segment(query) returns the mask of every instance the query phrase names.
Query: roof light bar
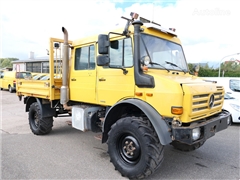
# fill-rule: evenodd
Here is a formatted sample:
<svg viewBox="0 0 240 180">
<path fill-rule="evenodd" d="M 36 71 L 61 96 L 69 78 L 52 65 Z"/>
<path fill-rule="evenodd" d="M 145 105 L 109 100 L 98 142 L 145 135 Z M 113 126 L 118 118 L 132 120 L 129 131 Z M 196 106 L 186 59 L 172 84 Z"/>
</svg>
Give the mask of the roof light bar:
<svg viewBox="0 0 240 180">
<path fill-rule="evenodd" d="M 161 26 L 156 25 L 152 23 L 145 23 L 144 26 L 145 24 L 146 28 L 159 30 L 165 33 L 170 34 L 174 36 L 177 36 L 176 32 L 172 30 L 169 28 L 165 28 Z"/>
</svg>

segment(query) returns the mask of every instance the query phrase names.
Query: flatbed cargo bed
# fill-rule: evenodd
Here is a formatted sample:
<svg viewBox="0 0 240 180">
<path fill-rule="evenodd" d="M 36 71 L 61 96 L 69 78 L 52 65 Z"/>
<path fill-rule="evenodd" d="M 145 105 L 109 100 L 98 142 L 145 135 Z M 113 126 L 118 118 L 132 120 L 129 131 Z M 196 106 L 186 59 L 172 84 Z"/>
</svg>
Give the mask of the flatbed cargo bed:
<svg viewBox="0 0 240 180">
<path fill-rule="evenodd" d="M 34 96 L 32 97 L 42 98 L 50 100 L 56 100 L 60 99 L 60 90 L 62 83 L 62 79 L 54 79 L 54 83 L 51 87 L 50 84 L 50 80 L 38 80 L 26 79 L 22 79 L 17 81 L 17 95 L 20 96 Z"/>
<path fill-rule="evenodd" d="M 50 101 L 57 100 L 61 99 L 60 98 L 60 91 L 62 84 L 62 58 L 63 60 L 62 53 L 62 48 L 64 40 L 62 39 L 54 38 L 50 38 L 49 57 L 49 73 L 39 73 L 41 74 L 45 74 L 45 76 L 49 76 L 45 79 L 43 80 L 37 79 L 39 80 L 33 79 L 21 79 L 17 80 L 16 87 L 16 91 L 18 96 L 21 97 L 23 96 L 28 97 L 32 97 L 46 99 Z M 68 41 L 70 46 L 72 43 L 72 41 Z"/>
</svg>

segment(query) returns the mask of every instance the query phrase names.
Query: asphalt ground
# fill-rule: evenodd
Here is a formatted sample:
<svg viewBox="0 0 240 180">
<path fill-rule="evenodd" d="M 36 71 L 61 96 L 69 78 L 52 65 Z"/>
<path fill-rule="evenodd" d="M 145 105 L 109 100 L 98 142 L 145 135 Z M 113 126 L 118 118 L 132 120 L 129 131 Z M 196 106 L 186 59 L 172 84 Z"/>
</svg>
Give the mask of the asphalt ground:
<svg viewBox="0 0 240 180">
<path fill-rule="evenodd" d="M 71 118 L 60 118 L 54 119 L 54 127 L 50 134 L 42 136 L 33 135 L 29 127 L 28 120 L 28 115 L 25 111 L 25 107 L 22 101 L 19 101 L 15 93 L 10 93 L 7 91 L 0 91 L 0 107 L 1 129 L 0 133 L 1 147 L 1 179 L 126 179 L 117 171 L 114 168 L 107 153 L 107 145 L 93 137 L 97 134 L 90 132 L 82 132 L 71 127 L 67 122 Z M 218 133 L 213 137 L 206 141 L 202 147 L 192 152 L 183 152 L 176 150 L 170 145 L 165 146 L 164 153 L 164 160 L 158 171 L 148 178 L 149 179 L 219 179 L 240 179 L 240 124 L 234 124 L 227 129 Z"/>
</svg>

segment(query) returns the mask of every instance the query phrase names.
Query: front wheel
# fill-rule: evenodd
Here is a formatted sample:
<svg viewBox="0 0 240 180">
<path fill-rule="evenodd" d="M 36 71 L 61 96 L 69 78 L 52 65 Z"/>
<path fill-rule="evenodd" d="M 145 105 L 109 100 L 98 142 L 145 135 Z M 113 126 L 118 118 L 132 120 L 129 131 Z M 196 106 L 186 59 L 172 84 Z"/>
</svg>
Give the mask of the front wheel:
<svg viewBox="0 0 240 180">
<path fill-rule="evenodd" d="M 47 134 L 52 130 L 53 122 L 53 117 L 48 117 L 42 118 L 42 117 L 41 113 L 40 108 L 37 102 L 36 102 L 32 104 L 31 105 L 29 109 L 29 122 L 30 128 L 33 133 L 37 135 L 42 135 Z"/>
<path fill-rule="evenodd" d="M 145 178 L 153 173 L 159 167 L 163 160 L 163 151 L 164 147 L 159 141 L 154 129 L 149 121 L 149 120 L 144 121 L 138 118 L 127 117 L 119 120 L 114 124 L 112 126 L 109 132 L 108 145 L 108 150 L 110 157 L 111 161 L 114 165 L 116 170 L 118 170 L 122 175 L 131 179 L 138 179 Z"/>
</svg>

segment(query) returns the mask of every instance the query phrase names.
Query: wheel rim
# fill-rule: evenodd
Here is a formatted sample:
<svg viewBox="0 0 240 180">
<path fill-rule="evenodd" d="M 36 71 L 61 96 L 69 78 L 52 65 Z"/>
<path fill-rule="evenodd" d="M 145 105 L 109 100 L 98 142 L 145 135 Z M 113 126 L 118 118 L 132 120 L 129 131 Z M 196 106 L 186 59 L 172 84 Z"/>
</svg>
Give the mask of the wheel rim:
<svg viewBox="0 0 240 180">
<path fill-rule="evenodd" d="M 121 137 L 118 144 L 119 147 L 117 148 L 119 149 L 121 158 L 127 163 L 131 164 L 135 164 L 139 161 L 141 153 L 141 148 L 137 140 L 134 136 L 128 134 Z"/>
<path fill-rule="evenodd" d="M 37 128 L 39 127 L 39 119 L 37 114 L 36 112 L 33 114 L 32 123 L 35 128 Z"/>
</svg>

